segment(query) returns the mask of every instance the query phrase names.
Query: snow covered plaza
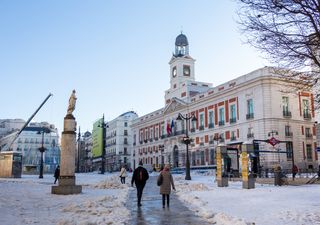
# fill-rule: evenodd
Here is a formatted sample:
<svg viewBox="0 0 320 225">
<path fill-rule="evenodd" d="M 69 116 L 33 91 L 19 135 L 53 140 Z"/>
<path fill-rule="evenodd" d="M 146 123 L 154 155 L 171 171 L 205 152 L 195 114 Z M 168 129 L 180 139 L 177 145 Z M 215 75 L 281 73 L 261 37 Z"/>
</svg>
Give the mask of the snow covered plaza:
<svg viewBox="0 0 320 225">
<path fill-rule="evenodd" d="M 242 189 L 242 183 L 229 181 L 229 187 L 218 188 L 214 176 L 214 170 L 207 174 L 200 174 L 192 173 L 192 181 L 185 181 L 183 175 L 173 175 L 177 191 L 172 194 L 171 200 L 172 206 L 168 209 L 162 209 L 159 188 L 156 184 L 157 173 L 151 173 L 150 178 L 147 182 L 142 200 L 142 207 L 138 208 L 136 204 L 136 190 L 129 185 L 131 177 L 127 177 L 127 184 L 121 185 L 118 173 L 101 175 L 96 173 L 77 174 L 77 183 L 84 188 L 81 194 L 64 196 L 51 194 L 51 186 L 54 180 L 52 175 L 45 175 L 43 180 L 31 175 L 23 175 L 21 179 L 0 178 L 0 225 L 38 224 L 57 224 L 61 225 L 78 224 L 167 224 L 195 224 L 191 221 L 202 221 L 196 224 L 224 224 L 230 225 L 251 224 L 298 224 L 320 224 L 320 216 L 319 185 L 279 186 L 257 184 L 255 189 Z"/>
</svg>

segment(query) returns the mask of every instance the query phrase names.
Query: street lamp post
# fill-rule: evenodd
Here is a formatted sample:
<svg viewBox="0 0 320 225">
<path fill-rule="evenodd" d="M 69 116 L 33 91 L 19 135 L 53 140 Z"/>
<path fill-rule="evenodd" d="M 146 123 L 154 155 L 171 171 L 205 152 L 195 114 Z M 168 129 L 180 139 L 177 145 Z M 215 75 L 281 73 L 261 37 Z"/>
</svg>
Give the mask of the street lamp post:
<svg viewBox="0 0 320 225">
<path fill-rule="evenodd" d="M 44 133 L 48 133 L 51 131 L 48 131 L 48 128 L 42 128 L 42 130 L 38 132 L 38 134 L 42 134 L 41 148 L 40 146 L 39 150 L 41 154 L 40 157 L 40 165 L 39 178 L 42 179 L 43 177 L 43 153 L 45 152 L 46 148 L 44 146 Z"/>
<path fill-rule="evenodd" d="M 103 131 L 103 144 L 102 142 L 103 146 L 102 149 L 101 166 L 101 174 L 104 174 L 105 172 L 105 154 L 106 138 L 106 128 L 108 128 L 108 126 L 106 122 L 105 124 L 104 115 L 103 113 L 102 123 L 98 126 L 101 127 L 102 127 Z"/>
<path fill-rule="evenodd" d="M 192 122 L 193 121 L 197 121 L 197 118 L 193 115 L 195 114 L 188 116 L 188 114 L 187 113 L 184 117 L 180 112 L 176 120 L 182 121 L 182 120 L 186 121 L 186 136 L 182 138 L 185 145 L 186 143 L 186 173 L 185 180 L 191 180 L 190 170 L 190 166 L 189 155 L 188 146 L 191 142 L 191 140 L 188 135 L 188 125 L 190 118 Z"/>
</svg>

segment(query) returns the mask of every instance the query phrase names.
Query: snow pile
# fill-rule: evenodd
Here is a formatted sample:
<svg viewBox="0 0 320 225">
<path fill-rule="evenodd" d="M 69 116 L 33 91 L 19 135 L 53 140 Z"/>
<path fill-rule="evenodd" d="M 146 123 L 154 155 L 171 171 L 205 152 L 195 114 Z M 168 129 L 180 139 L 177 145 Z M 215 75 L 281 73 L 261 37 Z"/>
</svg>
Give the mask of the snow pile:
<svg viewBox="0 0 320 225">
<path fill-rule="evenodd" d="M 128 224 L 128 219 L 130 219 L 130 213 L 126 207 L 126 203 L 129 189 L 127 185 L 120 185 L 119 178 L 110 174 L 103 174 L 90 173 L 86 174 L 76 174 L 76 183 L 82 185 L 82 193 L 75 195 L 55 195 L 51 194 L 51 188 L 54 180 L 52 175 L 44 175 L 44 179 L 40 179 L 35 175 L 23 175 L 21 179 L 0 178 L 0 224 L 22 224 L 29 225 L 33 224 L 60 225 L 100 225 L 111 224 L 115 225 Z"/>
<path fill-rule="evenodd" d="M 100 197 L 94 198 L 81 203 L 73 203 L 62 209 L 61 211 L 68 214 L 68 219 L 63 219 L 57 224 L 59 225 L 80 224 L 89 225 L 119 224 L 125 224 L 130 215 L 130 211 L 125 207 L 125 203 L 128 193 L 128 189 L 126 189 L 125 192 L 121 192 L 116 196 L 110 196 Z M 74 221 L 81 221 L 81 223 L 77 223 Z"/>
<path fill-rule="evenodd" d="M 191 192 L 198 191 L 207 191 L 209 190 L 208 186 L 202 183 L 197 183 L 189 182 L 191 183 L 186 182 L 178 181 L 176 185 L 177 192 L 176 192 L 179 197 L 183 202 L 187 203 L 188 208 L 195 212 L 198 215 L 206 220 L 210 223 L 218 225 L 247 225 L 253 223 L 248 223 L 241 219 L 226 215 L 225 213 L 214 213 L 208 206 L 208 201 L 203 200 L 196 196 L 190 194 Z"/>
<path fill-rule="evenodd" d="M 196 191 L 206 191 L 210 189 L 205 185 L 201 183 L 195 183 L 181 182 L 177 182 L 179 183 L 175 186 L 179 187 L 177 189 L 178 191 L 183 190 L 183 192 Z"/>
<path fill-rule="evenodd" d="M 121 184 L 120 180 L 118 176 L 110 176 L 112 177 L 108 177 L 107 180 L 102 181 L 96 184 L 92 184 L 91 186 L 92 188 L 107 189 L 121 189 L 128 188 L 128 186 L 126 185 Z"/>
<path fill-rule="evenodd" d="M 308 212 L 308 210 L 304 213 L 302 213 L 298 211 L 293 211 L 283 210 L 285 211 L 280 211 L 278 215 L 282 220 L 287 222 L 287 224 L 295 224 L 297 220 L 298 222 L 302 224 L 320 224 L 320 216 L 318 212 Z M 317 221 L 316 223 L 314 222 Z"/>
</svg>

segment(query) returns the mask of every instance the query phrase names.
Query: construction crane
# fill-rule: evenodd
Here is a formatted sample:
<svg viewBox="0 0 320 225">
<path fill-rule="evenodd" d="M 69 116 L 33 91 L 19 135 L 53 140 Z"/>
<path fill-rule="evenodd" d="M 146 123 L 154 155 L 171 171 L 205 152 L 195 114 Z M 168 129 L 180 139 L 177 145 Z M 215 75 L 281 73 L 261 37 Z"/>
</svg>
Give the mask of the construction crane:
<svg viewBox="0 0 320 225">
<path fill-rule="evenodd" d="M 8 148 L 9 152 L 10 151 L 13 144 L 22 132 L 28 125 L 29 123 L 38 112 L 51 96 L 53 96 L 53 94 L 49 93 L 49 94 L 37 109 L 26 122 L 23 126 L 15 135 L 13 139 Z"/>
</svg>

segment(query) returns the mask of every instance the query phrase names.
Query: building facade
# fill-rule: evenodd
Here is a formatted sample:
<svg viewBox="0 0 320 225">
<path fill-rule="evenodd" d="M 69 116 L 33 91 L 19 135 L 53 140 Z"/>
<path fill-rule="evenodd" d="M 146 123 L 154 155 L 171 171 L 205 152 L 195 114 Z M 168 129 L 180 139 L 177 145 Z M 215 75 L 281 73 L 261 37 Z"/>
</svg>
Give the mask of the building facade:
<svg viewBox="0 0 320 225">
<path fill-rule="evenodd" d="M 128 169 L 132 167 L 132 160 L 131 155 L 133 143 L 133 137 L 131 127 L 131 122 L 139 116 L 133 111 L 128 112 L 124 113 L 118 117 L 111 121 L 107 123 L 106 134 L 106 141 L 105 139 L 106 146 L 105 150 L 106 154 L 105 156 L 106 162 L 105 166 L 107 171 L 115 171 L 120 170 L 121 165 L 125 165 Z"/>
<path fill-rule="evenodd" d="M 25 121 L 21 119 L 0 119 L 0 138 L 16 131 L 21 129 L 25 123 Z"/>
<path fill-rule="evenodd" d="M 54 125 L 49 123 L 45 122 L 38 123 L 32 122 L 23 130 L 19 136 L 11 146 L 11 151 L 22 152 L 22 165 L 24 173 L 34 173 L 39 171 L 40 162 L 41 154 L 39 148 L 43 146 L 45 148 L 45 152 L 43 153 L 44 165 L 44 172 L 52 173 L 60 162 L 60 156 L 59 135 L 57 130 Z M 1 138 L 0 143 L 3 146 L 9 146 L 16 134 L 15 132 Z"/>
<path fill-rule="evenodd" d="M 86 131 L 83 135 L 78 136 L 77 143 L 76 161 L 75 166 L 76 164 L 76 172 L 90 172 L 93 170 L 92 165 L 92 145 L 93 147 L 92 138 L 92 134 L 88 131 Z"/>
<path fill-rule="evenodd" d="M 165 93 L 165 103 L 164 107 L 134 120 L 132 126 L 134 139 L 133 163 L 136 167 L 138 160 L 150 167 L 158 167 L 162 164 L 170 164 L 174 167 L 184 167 L 186 159 L 186 145 L 181 141 L 186 134 L 186 130 L 193 141 L 189 147 L 190 162 L 192 167 L 211 165 L 215 165 L 215 147 L 219 144 L 228 145 L 228 154 L 232 161 L 231 167 L 235 170 L 239 169 L 239 160 L 241 149 L 241 144 L 245 142 L 256 143 L 254 147 L 260 151 L 259 156 L 252 154 L 252 160 L 259 159 L 259 167 L 270 168 L 279 163 L 285 168 L 291 168 L 293 161 L 300 168 L 316 168 L 317 164 L 315 116 L 314 111 L 314 97 L 312 93 L 306 92 L 292 92 L 293 84 L 289 84 L 274 74 L 272 68 L 266 67 L 259 69 L 230 81 L 214 87 L 209 83 L 195 81 L 194 59 L 189 55 L 189 44 L 186 36 L 181 34 L 176 38 L 175 51 L 169 63 L 170 67 L 170 87 Z M 176 120 L 180 113 L 185 116 L 195 116 L 197 121 L 188 120 L 188 125 L 185 120 L 180 121 Z M 272 138 L 280 142 L 273 146 L 266 141 Z"/>
</svg>

